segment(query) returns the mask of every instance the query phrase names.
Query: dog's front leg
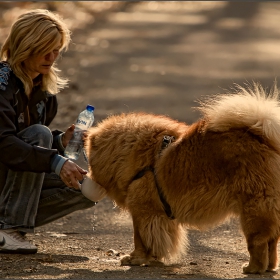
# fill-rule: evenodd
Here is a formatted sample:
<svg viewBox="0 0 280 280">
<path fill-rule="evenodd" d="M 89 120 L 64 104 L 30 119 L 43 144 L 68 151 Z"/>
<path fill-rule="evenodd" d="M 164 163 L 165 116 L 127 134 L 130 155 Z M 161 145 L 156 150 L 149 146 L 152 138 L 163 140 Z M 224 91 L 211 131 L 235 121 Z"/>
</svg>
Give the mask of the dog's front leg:
<svg viewBox="0 0 280 280">
<path fill-rule="evenodd" d="M 161 266 L 164 264 L 160 261 L 156 259 L 158 258 L 150 255 L 149 251 L 144 244 L 142 240 L 139 228 L 145 229 L 139 220 L 139 216 L 138 218 L 134 217 L 132 217 L 133 221 L 134 235 L 134 251 L 129 255 L 124 256 L 121 260 L 121 265 L 138 266 Z"/>
<path fill-rule="evenodd" d="M 124 256 L 121 260 L 121 264 L 124 265 L 137 265 L 135 266 L 142 265 L 146 265 L 147 260 L 147 256 L 146 251 L 141 239 L 137 226 L 133 220 L 134 236 L 134 251 L 129 255 Z"/>
<path fill-rule="evenodd" d="M 243 272 L 247 274 L 261 274 L 265 272 L 267 267 L 268 253 L 268 246 L 267 242 L 263 242 L 263 243 L 257 245 L 250 241 L 248 243 L 248 250 L 250 254 L 250 260 L 248 266 L 244 266 L 243 268 Z"/>
<path fill-rule="evenodd" d="M 275 238 L 268 242 L 269 254 L 269 263 L 267 271 L 274 272 L 275 272 L 278 266 L 278 254 L 277 249 L 278 239 L 280 238 Z"/>
</svg>

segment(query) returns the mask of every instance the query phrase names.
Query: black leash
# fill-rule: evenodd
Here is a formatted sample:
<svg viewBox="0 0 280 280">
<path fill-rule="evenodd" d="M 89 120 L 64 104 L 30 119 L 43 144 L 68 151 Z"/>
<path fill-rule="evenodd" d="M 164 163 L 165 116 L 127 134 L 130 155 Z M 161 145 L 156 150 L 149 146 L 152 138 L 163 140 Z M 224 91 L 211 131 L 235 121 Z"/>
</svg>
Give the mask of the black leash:
<svg viewBox="0 0 280 280">
<path fill-rule="evenodd" d="M 147 167 L 146 167 L 140 171 L 133 177 L 132 181 L 135 180 L 136 180 L 144 176 L 147 171 L 149 171 L 153 172 L 155 179 L 156 186 L 162 205 L 163 203 L 164 210 L 168 218 L 172 220 L 176 218 L 174 216 L 172 213 L 171 207 L 167 201 L 163 193 L 163 192 L 158 183 L 156 175 L 156 172 L 153 167 L 149 166 Z M 169 144 L 170 144 L 175 140 L 174 136 L 164 136 L 162 142 L 161 150 L 160 151 L 160 156 L 161 154 L 163 149 L 167 148 Z"/>
</svg>

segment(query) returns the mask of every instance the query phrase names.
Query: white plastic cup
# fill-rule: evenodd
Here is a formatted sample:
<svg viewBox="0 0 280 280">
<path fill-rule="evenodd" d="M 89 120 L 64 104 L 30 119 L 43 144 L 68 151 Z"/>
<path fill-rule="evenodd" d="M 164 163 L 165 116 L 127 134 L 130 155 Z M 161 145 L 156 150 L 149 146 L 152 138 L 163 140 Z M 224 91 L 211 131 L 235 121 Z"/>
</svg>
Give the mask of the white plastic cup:
<svg viewBox="0 0 280 280">
<path fill-rule="evenodd" d="M 103 199 L 106 195 L 106 190 L 90 178 L 86 176 L 80 186 L 81 191 L 83 195 L 87 198 L 92 201 L 97 202 Z"/>
</svg>

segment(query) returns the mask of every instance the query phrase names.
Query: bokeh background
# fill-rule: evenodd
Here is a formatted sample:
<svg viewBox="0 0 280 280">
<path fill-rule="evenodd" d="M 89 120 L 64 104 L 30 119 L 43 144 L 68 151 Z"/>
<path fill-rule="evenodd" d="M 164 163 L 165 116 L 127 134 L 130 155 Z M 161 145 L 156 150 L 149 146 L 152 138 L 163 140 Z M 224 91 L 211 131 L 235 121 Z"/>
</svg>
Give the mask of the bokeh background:
<svg viewBox="0 0 280 280">
<path fill-rule="evenodd" d="M 64 18 L 72 32 L 72 40 L 69 51 L 63 54 L 58 63 L 63 75 L 70 80 L 69 87 L 58 94 L 60 105 L 58 116 L 52 126 L 64 129 L 75 121 L 78 114 L 89 103 L 96 107 L 95 113 L 96 121 L 102 120 L 109 115 L 123 112 L 140 111 L 169 115 L 170 117 L 190 123 L 196 120 L 200 115 L 192 108 L 198 105 L 196 101 L 206 95 L 227 91 L 236 83 L 242 84 L 254 81 L 259 82 L 269 89 L 280 74 L 280 2 L 214 1 L 174 1 L 120 2 L 116 1 L 40 2 L 13 2 L 0 2 L 0 46 L 8 33 L 10 26 L 19 14 L 34 8 L 46 8 L 58 13 Z"/>
</svg>

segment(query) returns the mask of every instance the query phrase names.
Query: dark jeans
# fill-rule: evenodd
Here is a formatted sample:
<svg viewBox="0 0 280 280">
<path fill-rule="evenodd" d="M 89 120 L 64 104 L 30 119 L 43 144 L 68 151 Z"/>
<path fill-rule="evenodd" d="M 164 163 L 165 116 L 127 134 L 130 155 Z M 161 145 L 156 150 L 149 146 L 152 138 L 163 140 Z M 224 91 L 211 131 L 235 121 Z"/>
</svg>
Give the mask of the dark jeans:
<svg viewBox="0 0 280 280">
<path fill-rule="evenodd" d="M 78 190 L 68 188 L 63 182 L 57 174 L 53 173 L 15 172 L 9 169 L 0 162 L 0 229 L 15 228 L 24 232 L 33 232 L 34 228 L 51 222 L 75 211 L 93 207 L 96 203 L 88 199 Z M 53 138 L 50 130 L 45 126 L 36 124 L 29 127 L 18 134 L 19 138 L 30 144 L 47 148 L 51 148 Z"/>
</svg>

